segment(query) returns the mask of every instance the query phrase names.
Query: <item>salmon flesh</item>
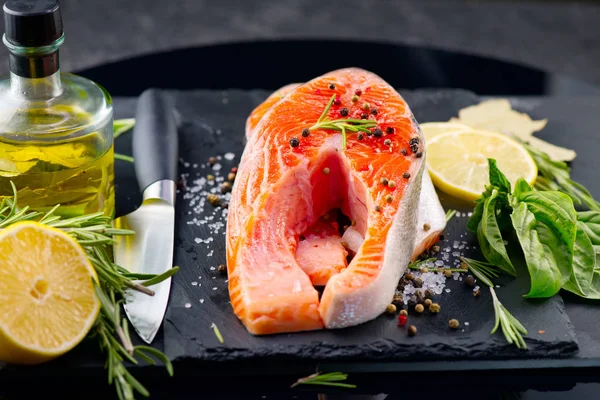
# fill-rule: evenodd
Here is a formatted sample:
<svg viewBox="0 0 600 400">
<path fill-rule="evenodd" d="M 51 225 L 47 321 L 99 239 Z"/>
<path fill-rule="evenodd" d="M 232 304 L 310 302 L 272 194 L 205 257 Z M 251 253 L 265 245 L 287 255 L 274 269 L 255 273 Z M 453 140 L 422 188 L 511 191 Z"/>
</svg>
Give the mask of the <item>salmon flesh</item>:
<svg viewBox="0 0 600 400">
<path fill-rule="evenodd" d="M 383 312 L 392 299 L 396 287 L 410 260 L 433 243 L 446 224 L 439 219 L 443 211 L 425 170 L 423 136 L 407 104 L 395 90 L 378 76 L 363 70 L 352 68 L 332 72 L 301 85 L 290 85 L 273 94 L 250 115 L 246 128 L 248 139 L 232 191 L 227 229 L 227 261 L 230 297 L 235 313 L 251 334 L 266 334 L 352 326 L 374 319 Z M 377 125 L 367 133 L 346 132 L 346 148 L 340 131 L 315 125 L 333 95 L 335 99 L 327 115 L 327 119 L 371 119 Z M 323 218 L 337 208 L 353 222 L 341 238 L 339 228 Z M 313 285 L 324 285 L 322 297 Z M 309 135 L 303 135 L 303 129 L 310 129 Z M 348 265 L 347 254 L 354 255 Z"/>
</svg>

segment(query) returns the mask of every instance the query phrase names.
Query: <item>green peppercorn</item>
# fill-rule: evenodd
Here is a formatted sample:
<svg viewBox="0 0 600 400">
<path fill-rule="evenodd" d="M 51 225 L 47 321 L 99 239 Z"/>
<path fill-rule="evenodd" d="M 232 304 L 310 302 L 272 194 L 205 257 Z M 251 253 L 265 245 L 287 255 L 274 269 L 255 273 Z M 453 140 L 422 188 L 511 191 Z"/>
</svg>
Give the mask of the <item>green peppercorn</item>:
<svg viewBox="0 0 600 400">
<path fill-rule="evenodd" d="M 366 102 L 362 104 L 362 109 L 366 111 L 367 109 L 368 111 L 370 107 L 369 103 Z"/>
<path fill-rule="evenodd" d="M 325 175 L 329 175 L 330 173 L 330 169 L 327 167 L 326 166 L 323 170 L 323 172 Z"/>
<path fill-rule="evenodd" d="M 429 271 L 430 270 L 426 267 L 422 267 L 420 270 L 421 273 L 428 273 Z"/>
<path fill-rule="evenodd" d="M 402 309 L 399 314 L 399 315 L 408 316 L 408 311 L 404 309 Z"/>
<path fill-rule="evenodd" d="M 423 280 L 419 277 L 415 279 L 413 284 L 414 284 L 415 287 L 420 288 L 423 286 Z"/>
<path fill-rule="evenodd" d="M 427 232 L 428 231 L 432 228 L 431 227 L 429 223 L 425 223 L 423 226 L 423 230 Z"/>
<path fill-rule="evenodd" d="M 436 245 L 432 247 L 432 251 L 437 252 L 441 251 L 440 250 L 440 246 Z"/>
<path fill-rule="evenodd" d="M 439 313 L 441 308 L 440 308 L 439 304 L 435 303 L 432 303 L 429 307 L 429 311 L 433 313 Z"/>
<path fill-rule="evenodd" d="M 473 296 L 476 297 L 480 297 L 481 294 L 480 289 L 477 289 L 473 291 Z"/>
<path fill-rule="evenodd" d="M 388 186 L 391 188 L 395 188 L 396 186 L 396 182 L 394 180 L 390 180 L 388 183 Z"/>
<path fill-rule="evenodd" d="M 389 314 L 395 314 L 397 309 L 395 304 L 389 304 L 386 308 L 386 312 Z"/>
<path fill-rule="evenodd" d="M 449 319 L 449 327 L 452 329 L 457 329 L 461 326 L 460 325 L 459 321 L 455 319 L 451 319 L 450 321 Z"/>
<path fill-rule="evenodd" d="M 417 304 L 415 307 L 415 311 L 418 313 L 422 313 L 424 310 L 424 305 L 422 304 Z"/>
<path fill-rule="evenodd" d="M 428 307 L 432 305 L 433 303 L 431 299 L 425 299 L 424 302 L 424 306 Z"/>
<path fill-rule="evenodd" d="M 387 203 L 391 203 L 393 200 L 393 196 L 388 194 L 385 198 L 385 200 Z"/>
<path fill-rule="evenodd" d="M 413 273 L 411 272 L 409 272 L 405 274 L 405 278 L 410 281 L 414 280 L 415 278 Z"/>
<path fill-rule="evenodd" d="M 410 325 L 408 328 L 408 335 L 412 337 L 414 337 L 417 333 L 417 329 L 414 325 Z"/>
<path fill-rule="evenodd" d="M 433 294 L 431 290 L 430 289 L 426 289 L 424 293 L 424 297 L 428 299 L 431 299 L 433 296 Z"/>
<path fill-rule="evenodd" d="M 359 98 L 356 94 L 352 96 L 351 100 L 352 102 L 356 102 L 360 99 Z"/>
<path fill-rule="evenodd" d="M 444 276 L 447 278 L 452 278 L 453 274 L 452 271 L 448 270 L 445 270 L 444 272 Z"/>
</svg>

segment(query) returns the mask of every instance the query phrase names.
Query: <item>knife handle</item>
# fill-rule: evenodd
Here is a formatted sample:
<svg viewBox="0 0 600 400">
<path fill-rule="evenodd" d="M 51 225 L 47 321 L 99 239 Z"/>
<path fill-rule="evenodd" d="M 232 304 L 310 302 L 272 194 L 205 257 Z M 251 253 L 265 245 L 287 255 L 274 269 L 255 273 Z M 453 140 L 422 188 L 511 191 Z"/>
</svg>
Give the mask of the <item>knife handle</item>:
<svg viewBox="0 0 600 400">
<path fill-rule="evenodd" d="M 152 184 L 159 181 L 168 180 L 175 182 L 177 172 L 178 150 L 178 142 L 177 129 L 174 111 L 174 101 L 164 92 L 157 89 L 148 89 L 142 93 L 138 100 L 135 117 L 136 119 L 133 134 L 133 151 L 135 172 L 142 194 Z"/>
</svg>

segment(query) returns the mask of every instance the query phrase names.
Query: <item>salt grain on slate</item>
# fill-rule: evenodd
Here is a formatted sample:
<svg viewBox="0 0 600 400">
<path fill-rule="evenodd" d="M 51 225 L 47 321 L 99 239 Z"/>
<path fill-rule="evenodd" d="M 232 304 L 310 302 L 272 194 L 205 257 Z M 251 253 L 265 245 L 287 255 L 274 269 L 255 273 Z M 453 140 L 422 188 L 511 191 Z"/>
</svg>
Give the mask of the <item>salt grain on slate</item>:
<svg viewBox="0 0 600 400">
<path fill-rule="evenodd" d="M 193 286 L 197 286 L 198 284 L 198 282 L 194 281 L 195 282 L 191 282 L 191 283 Z"/>
<path fill-rule="evenodd" d="M 200 299 L 199 301 L 201 304 L 204 303 L 204 299 Z"/>
<path fill-rule="evenodd" d="M 189 303 L 185 303 L 185 308 L 191 308 L 191 304 Z"/>
</svg>

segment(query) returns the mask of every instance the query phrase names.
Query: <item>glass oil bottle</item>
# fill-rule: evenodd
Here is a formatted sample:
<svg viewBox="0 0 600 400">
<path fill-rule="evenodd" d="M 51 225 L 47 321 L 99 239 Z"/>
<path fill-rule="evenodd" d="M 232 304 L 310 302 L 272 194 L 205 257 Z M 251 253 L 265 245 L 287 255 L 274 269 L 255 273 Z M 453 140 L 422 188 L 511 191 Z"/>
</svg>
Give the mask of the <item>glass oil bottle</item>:
<svg viewBox="0 0 600 400">
<path fill-rule="evenodd" d="M 58 215 L 72 217 L 99 211 L 112 218 L 114 212 L 114 181 L 113 122 L 112 101 L 108 93 L 100 86 L 82 77 L 59 72 L 58 50 L 64 39 L 60 6 L 56 0 L 8 0 L 4 6 L 5 33 L 2 40 L 9 51 L 10 77 L 0 82 L 0 200 L 13 197 L 13 183 L 17 191 L 18 205 L 38 211 L 47 211 L 59 203 Z"/>
</svg>

